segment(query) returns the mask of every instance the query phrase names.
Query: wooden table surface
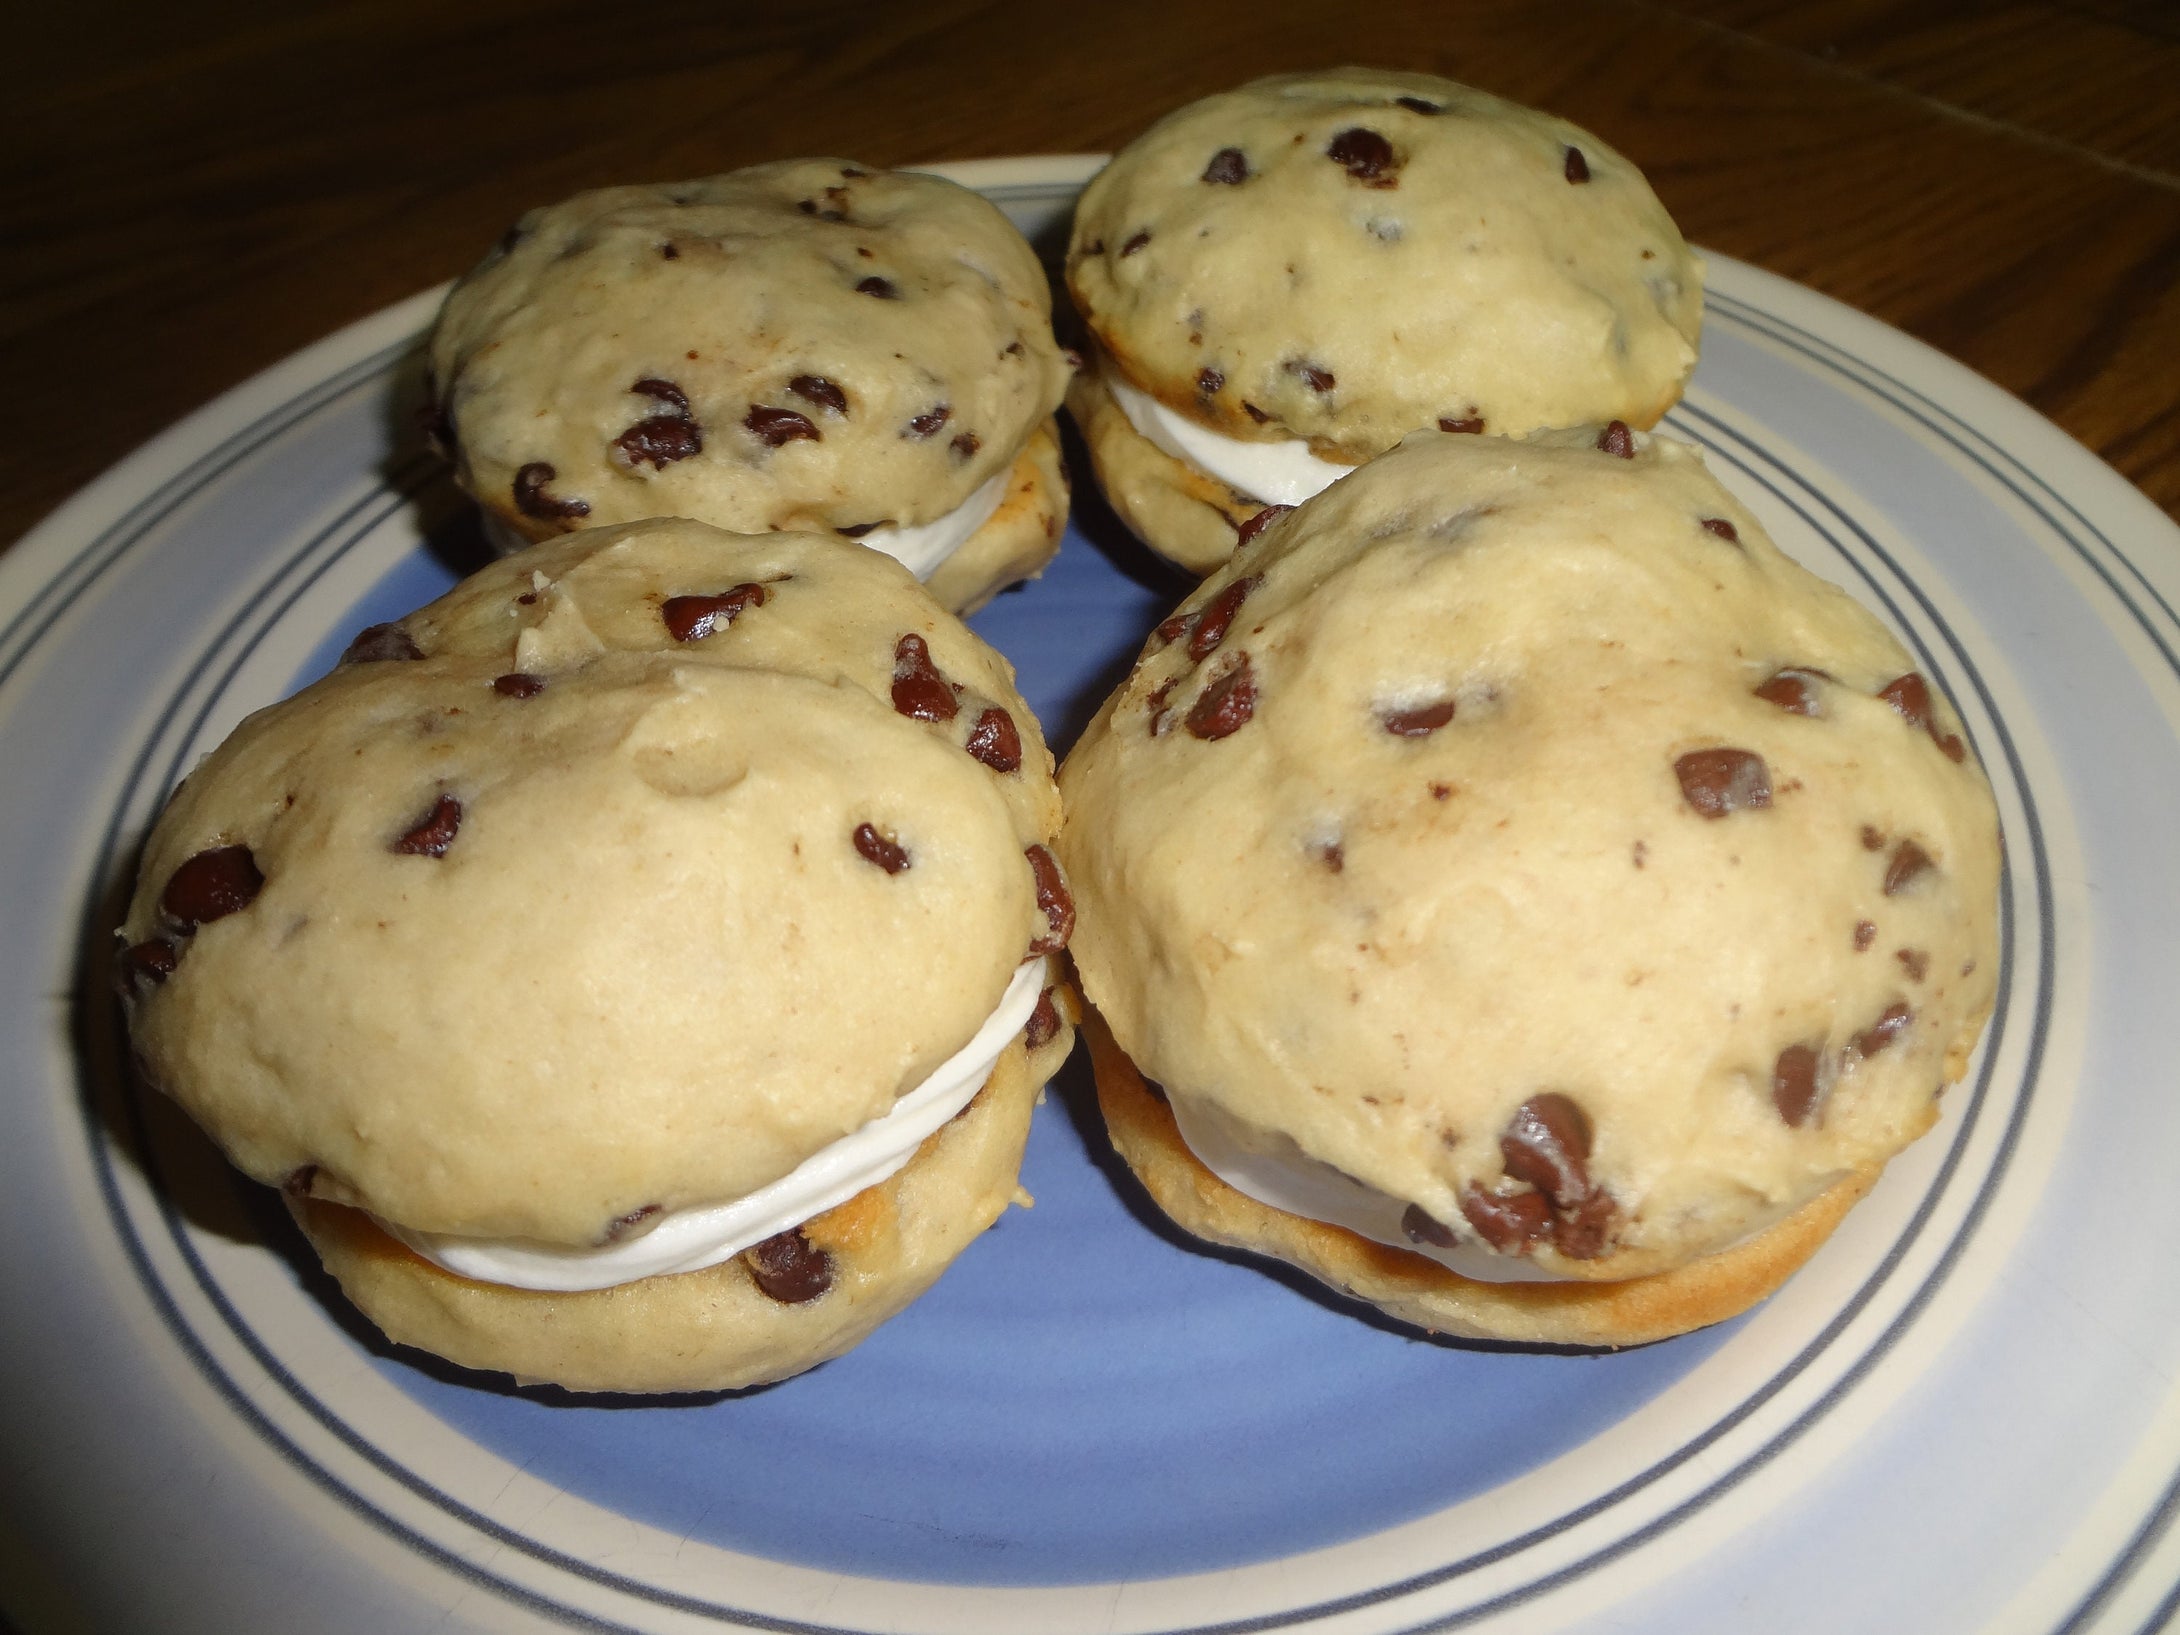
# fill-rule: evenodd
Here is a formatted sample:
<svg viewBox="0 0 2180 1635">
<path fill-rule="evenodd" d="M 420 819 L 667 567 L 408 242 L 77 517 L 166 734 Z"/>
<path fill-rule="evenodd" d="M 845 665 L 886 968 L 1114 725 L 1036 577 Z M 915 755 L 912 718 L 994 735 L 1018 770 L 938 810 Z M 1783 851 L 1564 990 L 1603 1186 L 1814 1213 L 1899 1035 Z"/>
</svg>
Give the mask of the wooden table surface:
<svg viewBox="0 0 2180 1635">
<path fill-rule="evenodd" d="M 2027 400 L 2180 517 L 2180 8 L 2144 0 L 1388 0 L 1364 6 L 1270 0 L 1104 0 L 1061 7 L 955 0 L 750 6 L 665 0 L 630 6 L 504 0 L 181 0 L 162 8 L 39 6 L 18 17 L 0 174 L 7 252 L 1 263 L 0 540 L 11 540 L 108 464 L 215 394 L 337 327 L 466 269 L 522 209 L 595 184 L 704 174 L 774 157 L 824 153 L 888 165 L 949 158 L 1109 149 L 1181 102 L 1261 74 L 1351 61 L 1437 71 L 1574 118 L 1641 164 L 1690 239 L 1820 289 L 1933 344 Z"/>
</svg>

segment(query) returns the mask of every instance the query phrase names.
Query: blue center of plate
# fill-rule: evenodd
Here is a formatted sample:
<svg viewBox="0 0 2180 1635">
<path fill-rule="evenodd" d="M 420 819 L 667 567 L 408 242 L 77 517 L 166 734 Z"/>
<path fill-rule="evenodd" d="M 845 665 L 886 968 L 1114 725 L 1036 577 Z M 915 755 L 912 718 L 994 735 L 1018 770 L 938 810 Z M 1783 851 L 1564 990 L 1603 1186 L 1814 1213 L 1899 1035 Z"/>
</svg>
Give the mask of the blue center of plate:
<svg viewBox="0 0 2180 1635">
<path fill-rule="evenodd" d="M 1010 1210 L 920 1301 L 846 1357 L 776 1386 L 724 1397 L 656 1403 L 518 1393 L 493 1378 L 413 1367 L 403 1353 L 376 1359 L 387 1378 L 449 1425 L 537 1478 L 670 1533 L 767 1558 L 879 1578 L 989 1585 L 1056 1585 L 1194 1573 L 1277 1559 L 1408 1522 L 1487 1491 L 1587 1441 L 1646 1403 L 1718 1348 L 1733 1326 L 1619 1354 L 1554 1353 L 1436 1342 L 1332 1297 L 1284 1268 L 1199 1246 L 1166 1224 L 1107 1147 L 1079 1050 L 1036 1114 L 1022 1178 L 1036 1206 Z M 1186 590 L 1125 544 L 1101 548 L 1075 531 L 1033 594 L 1005 594 L 971 622 L 1017 664 L 1023 693 L 1059 749 L 1073 739 L 1158 620 Z M 397 566 L 355 610 L 356 625 L 397 617 L 444 591 L 454 575 L 421 551 Z M 330 665 L 350 631 L 316 655 L 304 679 Z"/>
</svg>

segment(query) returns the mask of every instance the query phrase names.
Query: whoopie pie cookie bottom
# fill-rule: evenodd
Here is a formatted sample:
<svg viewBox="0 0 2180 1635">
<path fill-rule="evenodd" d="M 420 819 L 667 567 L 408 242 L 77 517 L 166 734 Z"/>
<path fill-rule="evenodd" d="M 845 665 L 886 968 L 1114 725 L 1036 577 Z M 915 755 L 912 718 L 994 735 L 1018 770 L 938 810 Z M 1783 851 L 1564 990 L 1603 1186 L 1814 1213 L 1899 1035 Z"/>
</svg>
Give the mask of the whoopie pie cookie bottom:
<svg viewBox="0 0 2180 1635">
<path fill-rule="evenodd" d="M 1099 486 L 1113 510 L 1135 535 L 1156 552 L 1195 574 L 1208 574 L 1233 554 L 1242 526 L 1264 508 L 1264 503 L 1160 449 L 1135 429 L 1105 383 L 1102 359 L 1093 348 L 1091 360 L 1069 386 L 1066 404 L 1084 438 Z"/>
<path fill-rule="evenodd" d="M 661 1393 L 717 1391 L 781 1380 L 845 1353 L 922 1294 L 1014 1198 L 1033 1105 L 1072 1045 L 1074 1001 L 1063 986 L 1001 1055 L 986 1085 L 961 1113 L 926 1139 L 902 1170 L 787 1234 L 712 1267 L 581 1293 L 534 1291 L 472 1281 L 445 1271 L 391 1238 L 366 1212 L 288 1193 L 289 1210 L 347 1297 L 391 1339 L 474 1369 L 506 1372 L 523 1384 L 552 1384 L 580 1392 Z"/>
<path fill-rule="evenodd" d="M 1452 1337 L 1553 1345 L 1622 1347 L 1668 1338 L 1736 1316 L 1775 1290 L 1814 1253 L 1881 1174 L 1881 1164 L 1849 1175 L 1761 1233 L 1672 1270 L 1616 1281 L 1485 1282 L 1467 1278 L 1424 1256 L 1265 1205 L 1233 1188 L 1206 1167 L 1184 1143 L 1169 1107 L 1114 1039 L 1097 1012 L 1085 1005 L 1083 1030 L 1089 1044 L 1101 1111 L 1114 1146 L 1163 1211 L 1195 1237 L 1279 1259 L 1405 1323 Z"/>
</svg>

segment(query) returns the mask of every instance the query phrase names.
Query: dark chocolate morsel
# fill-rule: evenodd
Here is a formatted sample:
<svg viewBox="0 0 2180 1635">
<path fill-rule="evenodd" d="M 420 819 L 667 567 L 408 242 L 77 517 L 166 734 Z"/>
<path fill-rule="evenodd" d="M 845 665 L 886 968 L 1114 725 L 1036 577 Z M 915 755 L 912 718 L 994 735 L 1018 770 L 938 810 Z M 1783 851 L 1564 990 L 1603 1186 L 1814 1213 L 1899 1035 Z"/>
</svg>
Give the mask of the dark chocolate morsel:
<svg viewBox="0 0 2180 1635">
<path fill-rule="evenodd" d="M 1392 735 L 1412 738 L 1425 737 L 1454 720 L 1457 707 L 1455 699 L 1448 698 L 1428 705 L 1380 713 L 1379 720 L 1385 731 Z"/>
<path fill-rule="evenodd" d="M 1024 1029 L 1024 1040 L 1026 1048 L 1032 1051 L 1040 1049 L 1051 1041 L 1060 1030 L 1061 1020 L 1054 1002 L 1054 989 L 1048 986 L 1042 990 Z"/>
<path fill-rule="evenodd" d="M 949 721 L 958 713 L 959 704 L 952 689 L 935 666 L 923 637 L 907 632 L 897 640 L 890 701 L 898 714 L 930 722 Z"/>
<path fill-rule="evenodd" d="M 459 800 L 448 794 L 441 794 L 426 813 L 403 834 L 391 843 L 389 849 L 397 854 L 439 858 L 444 856 L 457 836 L 464 810 Z"/>
<path fill-rule="evenodd" d="M 204 849 L 179 864 L 165 886 L 160 901 L 161 911 L 185 933 L 249 907 L 261 891 L 265 881 L 248 846 L 237 844 Z"/>
<path fill-rule="evenodd" d="M 1501 1137 L 1500 1148 L 1506 1172 L 1516 1180 L 1526 1181 L 1546 1197 L 1557 1211 L 1571 1210 L 1589 1196 L 1592 1187 L 1585 1167 L 1592 1145 L 1592 1131 L 1586 1114 L 1572 1098 L 1554 1090 L 1529 1097 L 1518 1109 Z"/>
<path fill-rule="evenodd" d="M 890 280 L 881 276 L 873 275 L 866 277 L 856 284 L 855 289 L 857 293 L 861 293 L 878 299 L 891 300 L 900 298 L 897 286 Z"/>
<path fill-rule="evenodd" d="M 1624 459 L 1632 459 L 1636 451 L 1636 447 L 1632 430 L 1623 422 L 1617 419 L 1608 423 L 1597 439 L 1597 448 L 1603 452 Z"/>
<path fill-rule="evenodd" d="M 1853 935 L 1853 947 L 1858 952 L 1865 951 L 1873 944 L 1877 934 L 1877 928 L 1874 922 L 1866 920 L 1858 920 L 1854 928 Z"/>
<path fill-rule="evenodd" d="M 1351 179 L 1377 188 L 1396 185 L 1398 161 L 1391 145 L 1381 134 L 1363 127 L 1351 127 L 1336 134 L 1325 150 L 1326 156 L 1343 167 Z"/>
<path fill-rule="evenodd" d="M 411 637 L 397 624 L 385 623 L 366 627 L 348 644 L 339 661 L 342 665 L 371 662 L 421 660 L 425 656 Z"/>
<path fill-rule="evenodd" d="M 1442 106 L 1417 97 L 1404 95 L 1394 99 L 1397 105 L 1410 111 L 1427 116 L 1436 116 L 1444 111 Z"/>
<path fill-rule="evenodd" d="M 496 677 L 492 684 L 494 691 L 499 695 L 518 700 L 532 698 L 544 690 L 546 683 L 542 676 L 525 672 L 510 672 Z"/>
<path fill-rule="evenodd" d="M 694 594 L 669 598 L 661 607 L 661 617 L 668 631 L 676 641 L 687 643 L 703 640 L 724 625 L 730 625 L 741 612 L 751 607 L 762 606 L 767 597 L 763 585 L 745 582 L 716 595 Z"/>
<path fill-rule="evenodd" d="M 1330 393 L 1336 387 L 1336 377 L 1332 372 L 1305 360 L 1290 360 L 1284 367 L 1290 372 L 1300 377 L 1314 390 L 1321 393 Z"/>
<path fill-rule="evenodd" d="M 1569 184 L 1586 184 L 1590 179 L 1590 172 L 1585 158 L 1580 149 L 1571 145 L 1566 148 L 1562 172 Z"/>
<path fill-rule="evenodd" d="M 1453 1229 L 1426 1212 L 1419 1205 L 1409 1204 L 1403 1211 L 1400 1224 L 1403 1232 L 1411 1241 L 1446 1248 L 1454 1246 L 1459 1239 Z"/>
<path fill-rule="evenodd" d="M 646 377 L 633 383 L 629 389 L 631 393 L 650 397 L 667 405 L 669 409 L 683 418 L 691 418 L 691 408 L 685 393 L 674 383 L 660 378 Z"/>
<path fill-rule="evenodd" d="M 1237 550 L 1248 544 L 1268 527 L 1295 507 L 1286 505 L 1271 505 L 1260 509 L 1238 527 L 1236 545 Z"/>
<path fill-rule="evenodd" d="M 1816 1050 L 1807 1044 L 1796 1043 L 1783 1049 L 1775 1061 L 1772 1094 L 1775 1107 L 1785 1124 L 1798 1128 L 1807 1123 L 1816 1106 L 1819 1092 L 1818 1073 L 1819 1058 Z"/>
<path fill-rule="evenodd" d="M 981 447 L 981 439 L 973 432 L 964 431 L 950 440 L 950 450 L 957 459 L 965 461 L 974 456 Z"/>
<path fill-rule="evenodd" d="M 801 440 L 822 441 L 822 434 L 810 419 L 797 411 L 765 405 L 752 405 L 744 419 L 744 427 L 768 447 L 778 448 L 791 441 Z"/>
<path fill-rule="evenodd" d="M 1038 907 L 1045 917 L 1046 931 L 1031 942 L 1029 953 L 1034 956 L 1059 952 L 1069 944 L 1075 924 L 1075 908 L 1073 899 L 1057 859 L 1044 845 L 1033 845 L 1024 852 L 1032 870 Z"/>
<path fill-rule="evenodd" d="M 1261 581 L 1260 576 L 1251 575 L 1236 579 L 1220 590 L 1195 616 L 1188 636 L 1187 651 L 1191 659 L 1200 663 L 1220 646 L 1244 600 Z"/>
<path fill-rule="evenodd" d="M 1019 769 L 1022 759 L 1022 744 L 1018 729 L 1009 713 L 1003 708 L 995 705 L 984 710 L 967 736 L 964 747 L 971 756 L 1000 774 L 1011 774 Z"/>
<path fill-rule="evenodd" d="M 871 823 L 866 822 L 857 826 L 852 835 L 853 846 L 863 858 L 879 867 L 889 875 L 897 875 L 911 866 L 911 857 L 906 849 L 883 835 Z"/>
<path fill-rule="evenodd" d="M 1486 1243 L 1501 1253 L 1522 1254 L 1550 1235 L 1553 1221 L 1545 1197 L 1533 1191 L 1499 1195 L 1471 1182 L 1464 1190 L 1459 1201 L 1464 1217 Z"/>
<path fill-rule="evenodd" d="M 798 1226 L 775 1235 L 744 1251 L 742 1257 L 756 1286 L 777 1303 L 793 1305 L 803 1304 L 824 1296 L 834 1284 L 834 1269 L 831 1255 L 811 1245 Z"/>
<path fill-rule="evenodd" d="M 612 446 L 626 465 L 648 464 L 656 468 L 702 453 L 703 445 L 701 430 L 694 422 L 682 415 L 667 414 L 650 416 L 633 424 L 614 439 Z"/>
<path fill-rule="evenodd" d="M 1202 174 L 1201 180 L 1210 184 L 1238 185 L 1248 180 L 1251 174 L 1244 154 L 1238 148 L 1226 147 L 1214 154 Z"/>
<path fill-rule="evenodd" d="M 178 966 L 178 953 L 173 943 L 161 938 L 154 938 L 120 949 L 116 954 L 115 974 L 116 989 L 124 999 L 135 999 L 165 982 Z"/>
<path fill-rule="evenodd" d="M 1852 1043 L 1857 1053 L 1866 1059 L 1882 1051 L 1906 1030 L 1912 1021 L 1912 1012 L 1905 1003 L 1896 1002 L 1887 1008 L 1869 1028 L 1854 1036 Z"/>
<path fill-rule="evenodd" d="M 591 509 L 588 502 L 580 498 L 557 498 L 547 492 L 547 487 L 557 475 L 556 467 L 546 462 L 529 462 L 518 469 L 511 482 L 511 496 L 517 511 L 536 519 L 553 521 L 572 520 L 587 516 Z"/>
<path fill-rule="evenodd" d="M 1752 690 L 1753 695 L 1789 712 L 1808 717 L 1821 716 L 1820 695 L 1814 683 L 1829 678 L 1821 671 L 1788 667 L 1779 670 Z"/>
<path fill-rule="evenodd" d="M 1737 527 L 1728 519 L 1716 517 L 1698 518 L 1700 526 L 1717 537 L 1732 543 L 1739 543 Z"/>
<path fill-rule="evenodd" d="M 1152 235 L 1149 229 L 1143 229 L 1138 231 L 1123 243 L 1119 252 L 1120 257 L 1124 258 L 1132 256 L 1140 251 L 1150 242 Z"/>
<path fill-rule="evenodd" d="M 1201 395 L 1208 397 L 1216 395 L 1225 385 L 1225 377 L 1217 370 L 1207 366 L 1199 370 L 1195 382 L 1197 390 Z"/>
<path fill-rule="evenodd" d="M 1926 851 L 1912 840 L 1902 840 L 1893 852 L 1888 864 L 1883 884 L 1883 891 L 1886 896 L 1897 895 L 1922 874 L 1935 868 L 1934 862 Z"/>
<path fill-rule="evenodd" d="M 843 389 L 828 378 L 801 374 L 788 382 L 788 390 L 805 401 L 836 414 L 843 415 L 847 414 L 847 400 Z"/>
<path fill-rule="evenodd" d="M 1235 733 L 1252 718 L 1256 701 L 1256 686 L 1248 653 L 1238 652 L 1230 664 L 1206 686 L 1186 713 L 1184 724 L 1191 735 L 1202 741 L 1216 741 Z"/>
<path fill-rule="evenodd" d="M 1552 1239 L 1560 1254 L 1569 1259 L 1584 1260 L 1599 1258 L 1608 1248 L 1611 1228 L 1617 1216 L 1617 1205 L 1610 1193 L 1602 1189 L 1595 1189 L 1556 1218 Z"/>
<path fill-rule="evenodd" d="M 1472 415 L 1457 417 L 1440 417 L 1437 421 L 1438 430 L 1450 434 L 1481 434 L 1485 429 L 1485 421 L 1482 416 Z"/>
<path fill-rule="evenodd" d="M 1705 818 L 1717 820 L 1737 811 L 1768 808 L 1772 802 L 1772 790 L 1766 765 L 1756 753 L 1734 748 L 1716 748 L 1689 752 L 1674 761 L 1675 772 L 1687 804 Z"/>
<path fill-rule="evenodd" d="M 915 416 L 908 422 L 903 434 L 921 439 L 930 437 L 946 424 L 951 415 L 951 406 L 942 402 L 923 414 Z"/>
<path fill-rule="evenodd" d="M 657 1203 L 648 1203 L 610 1221 L 601 1235 L 600 1246 L 608 1245 L 626 1240 L 647 1222 L 663 1212 L 663 1206 Z"/>
</svg>

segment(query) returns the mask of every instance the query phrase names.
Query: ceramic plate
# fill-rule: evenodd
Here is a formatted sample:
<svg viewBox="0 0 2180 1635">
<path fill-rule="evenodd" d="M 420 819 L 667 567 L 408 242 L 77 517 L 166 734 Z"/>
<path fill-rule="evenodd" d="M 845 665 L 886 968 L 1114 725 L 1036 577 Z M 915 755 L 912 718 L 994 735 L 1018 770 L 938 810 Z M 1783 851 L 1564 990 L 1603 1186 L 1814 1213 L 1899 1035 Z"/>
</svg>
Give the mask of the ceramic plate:
<svg viewBox="0 0 2180 1635">
<path fill-rule="evenodd" d="M 334 1295 L 267 1192 L 234 1179 L 183 1119 L 132 1081 L 105 975 L 133 848 L 175 778 L 244 714 L 323 671 L 352 631 L 435 596 L 478 549 L 469 515 L 413 433 L 417 340 L 435 293 L 361 323 L 238 389 L 125 462 L 0 560 L 0 1129 L 0 1418 L 17 1517 L 0 1568 L 44 1618 L 163 1629 L 572 1629 L 1080 1635 L 1265 1631 L 2131 1631 L 2158 1627 L 2180 1599 L 2180 1289 L 2163 1256 L 2180 1235 L 2180 1081 L 2168 1024 L 2180 981 L 2180 536 L 2138 493 L 2028 410 L 1929 350 L 1802 289 L 1715 257 L 1703 366 L 1672 422 L 1794 555 L 1876 608 L 1957 702 L 1996 787 L 2007 839 L 2000 1002 L 1972 1075 L 1946 1095 L 1944 1118 L 1785 1291 L 1739 1322 L 1618 1355 L 1438 1343 L 1358 1314 L 1267 1266 L 1194 1248 L 1163 1229 L 1103 1145 L 1079 1054 L 1038 1116 L 1024 1176 L 1036 1207 L 1012 1212 L 920 1303 L 847 1358 L 765 1391 L 639 1406 L 512 1390 L 389 1348 Z M 1053 570 L 979 616 L 1058 744 L 1065 745 L 1180 590 L 1086 497 Z M 1094 160 L 1025 160 L 955 167 L 1047 243 Z"/>
</svg>

